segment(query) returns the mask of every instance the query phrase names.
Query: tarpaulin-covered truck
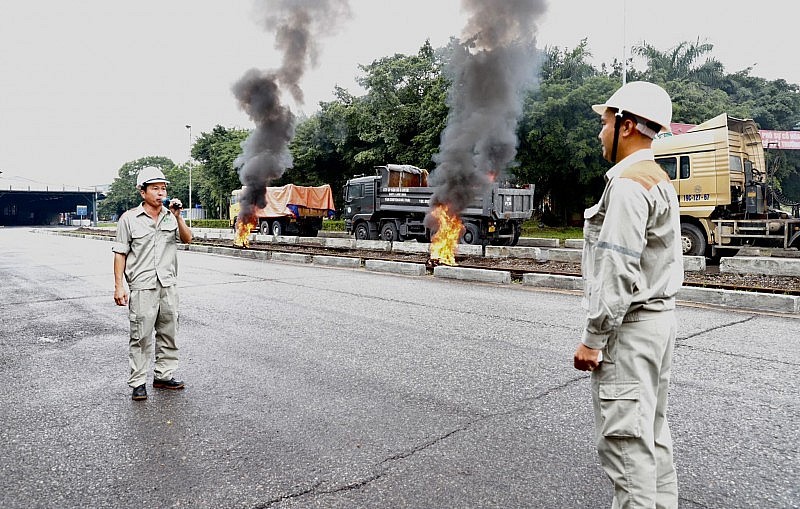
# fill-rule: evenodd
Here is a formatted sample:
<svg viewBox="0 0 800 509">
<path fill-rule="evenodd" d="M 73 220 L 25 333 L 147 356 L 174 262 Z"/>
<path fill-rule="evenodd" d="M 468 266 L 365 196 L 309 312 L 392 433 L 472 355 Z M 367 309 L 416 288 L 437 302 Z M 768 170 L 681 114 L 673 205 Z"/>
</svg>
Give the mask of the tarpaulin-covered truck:
<svg viewBox="0 0 800 509">
<path fill-rule="evenodd" d="M 332 218 L 336 212 L 330 185 L 311 187 L 288 184 L 281 187 L 266 187 L 266 205 L 263 209 L 256 207 L 254 211 L 257 222 L 257 227 L 261 234 L 283 235 L 290 234 L 315 237 L 322 226 L 323 217 Z M 240 209 L 240 200 L 243 189 L 239 189 L 232 192 L 230 203 L 230 224 L 236 231 L 236 223 Z"/>
<path fill-rule="evenodd" d="M 380 239 L 388 241 L 401 241 L 413 239 L 429 243 L 432 233 L 424 222 L 435 187 L 428 187 L 428 171 L 409 165 L 390 164 L 376 167 L 376 176 L 358 177 L 348 180 L 343 190 L 345 209 L 343 214 L 346 230 L 358 239 Z M 476 192 L 472 203 L 460 213 L 465 228 L 460 239 L 460 243 L 473 244 L 516 245 L 520 235 L 522 223 L 532 215 L 534 190 L 532 185 L 516 188 L 505 188 L 494 182 L 484 193 Z"/>
</svg>

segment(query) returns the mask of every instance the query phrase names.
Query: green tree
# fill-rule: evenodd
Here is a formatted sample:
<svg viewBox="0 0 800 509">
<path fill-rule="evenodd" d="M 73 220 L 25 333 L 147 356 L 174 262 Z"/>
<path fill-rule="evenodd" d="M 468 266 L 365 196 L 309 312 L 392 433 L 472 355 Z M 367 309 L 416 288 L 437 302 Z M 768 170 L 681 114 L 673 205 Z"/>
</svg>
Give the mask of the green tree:
<svg viewBox="0 0 800 509">
<path fill-rule="evenodd" d="M 141 197 L 136 187 L 136 179 L 139 172 L 143 167 L 154 166 L 160 168 L 170 181 L 170 174 L 175 179 L 174 164 L 171 159 L 161 156 L 147 156 L 133 161 L 127 162 L 118 170 L 118 176 L 112 183 L 106 197 L 98 206 L 98 213 L 105 217 L 119 217 L 125 211 L 135 207 L 141 203 Z"/>
<path fill-rule="evenodd" d="M 363 139 L 372 141 L 367 151 L 368 155 L 360 154 L 356 156 L 371 165 L 393 162 L 412 164 L 423 167 L 431 167 L 432 157 L 439 145 L 439 125 L 443 128 L 447 112 L 443 102 L 447 86 L 441 74 L 441 62 L 427 40 L 416 55 L 397 55 L 380 59 L 369 65 L 360 67 L 365 74 L 358 82 L 368 91 L 363 101 L 368 116 L 362 119 L 360 135 Z M 436 132 L 436 136 L 431 132 L 431 128 Z"/>
<path fill-rule="evenodd" d="M 544 203 L 543 220 L 548 223 L 561 224 L 578 220 L 577 214 L 598 198 L 603 186 L 603 175 L 610 166 L 603 161 L 597 136 L 600 128 L 599 118 L 590 105 L 603 102 L 620 84 L 608 76 L 599 75 L 583 79 L 583 84 L 574 83 L 571 79 L 556 79 L 543 82 L 538 90 L 531 93 L 527 98 L 524 115 L 520 125 L 520 147 L 518 153 L 520 166 L 517 170 L 518 179 L 523 182 L 533 182 L 536 186 L 536 200 Z"/>
<path fill-rule="evenodd" d="M 230 129 L 217 125 L 208 133 L 202 133 L 196 140 L 191 149 L 191 155 L 199 163 L 192 167 L 193 187 L 193 194 L 197 193 L 195 200 L 204 205 L 211 216 L 215 218 L 226 218 L 228 213 L 229 198 L 233 190 L 241 187 L 238 174 L 233 165 L 233 161 L 241 152 L 241 143 L 247 138 L 248 131 L 240 129 Z"/>
<path fill-rule="evenodd" d="M 541 80 L 546 82 L 563 81 L 581 83 L 585 80 L 598 74 L 598 71 L 586 60 L 593 56 L 588 47 L 587 39 L 583 38 L 577 47 L 571 50 L 554 46 L 545 47 L 543 62 L 541 70 Z"/>
<path fill-rule="evenodd" d="M 708 57 L 701 64 L 697 63 L 699 59 L 713 50 L 713 44 L 698 42 L 692 43 L 685 41 L 666 51 L 662 51 L 645 42 L 632 48 L 632 54 L 646 58 L 647 68 L 643 75 L 644 79 L 657 83 L 663 83 L 681 80 L 690 80 L 711 87 L 717 86 L 722 80 L 724 73 L 724 69 L 721 63 L 712 57 Z"/>
</svg>

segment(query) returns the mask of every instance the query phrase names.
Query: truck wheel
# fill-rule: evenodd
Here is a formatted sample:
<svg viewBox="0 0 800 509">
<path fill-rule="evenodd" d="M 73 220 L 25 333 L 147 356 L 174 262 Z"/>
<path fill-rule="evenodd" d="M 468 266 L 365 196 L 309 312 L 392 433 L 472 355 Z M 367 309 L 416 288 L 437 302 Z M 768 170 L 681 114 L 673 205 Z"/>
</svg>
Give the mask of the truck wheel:
<svg viewBox="0 0 800 509">
<path fill-rule="evenodd" d="M 480 235 L 478 227 L 473 223 L 466 223 L 464 232 L 460 240 L 460 243 L 473 245 L 480 243 Z"/>
<path fill-rule="evenodd" d="M 357 240 L 370 240 L 370 235 L 369 228 L 368 224 L 364 222 L 359 222 L 356 226 L 354 230 L 354 235 Z"/>
<path fill-rule="evenodd" d="M 682 251 L 685 256 L 704 256 L 707 248 L 707 244 L 704 233 L 695 225 L 687 223 L 681 223 L 681 233 Z"/>
<path fill-rule="evenodd" d="M 271 224 L 271 229 L 272 235 L 277 236 L 281 236 L 283 233 L 283 226 L 280 221 L 281 220 L 274 220 Z"/>
<path fill-rule="evenodd" d="M 264 235 L 269 235 L 270 233 L 269 223 L 266 219 L 260 223 L 260 233 Z"/>
<path fill-rule="evenodd" d="M 393 242 L 399 240 L 398 235 L 398 230 L 393 222 L 388 222 L 383 225 L 381 232 L 381 240 Z"/>
</svg>

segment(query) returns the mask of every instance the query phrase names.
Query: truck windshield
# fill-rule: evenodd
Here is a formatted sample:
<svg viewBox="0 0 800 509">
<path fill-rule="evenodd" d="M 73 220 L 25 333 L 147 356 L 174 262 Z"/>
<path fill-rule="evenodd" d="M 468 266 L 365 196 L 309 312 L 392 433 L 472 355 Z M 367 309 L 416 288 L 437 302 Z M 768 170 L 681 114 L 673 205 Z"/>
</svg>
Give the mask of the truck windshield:
<svg viewBox="0 0 800 509">
<path fill-rule="evenodd" d="M 346 202 L 347 201 L 349 202 L 355 199 L 359 199 L 363 197 L 363 184 L 350 184 L 347 188 Z"/>
<path fill-rule="evenodd" d="M 668 157 L 666 158 L 656 158 L 656 161 L 668 175 L 671 180 L 675 180 L 677 175 L 677 159 L 674 157 Z"/>
</svg>

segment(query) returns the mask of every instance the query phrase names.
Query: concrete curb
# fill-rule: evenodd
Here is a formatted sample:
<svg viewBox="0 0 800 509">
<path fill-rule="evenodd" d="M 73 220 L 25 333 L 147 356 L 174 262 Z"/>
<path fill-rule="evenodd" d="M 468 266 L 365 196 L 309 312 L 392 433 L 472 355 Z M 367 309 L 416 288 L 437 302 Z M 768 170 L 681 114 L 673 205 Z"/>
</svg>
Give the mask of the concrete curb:
<svg viewBox="0 0 800 509">
<path fill-rule="evenodd" d="M 577 249 L 582 250 L 584 247 L 584 240 L 582 239 L 565 239 L 564 243 L 564 247 L 566 248 Z"/>
<path fill-rule="evenodd" d="M 582 258 L 582 251 L 568 248 L 542 248 L 540 261 L 551 261 L 573 263 L 580 263 Z"/>
<path fill-rule="evenodd" d="M 350 249 L 354 249 L 356 244 L 356 240 L 352 239 L 338 238 L 330 237 L 325 239 L 325 247 L 331 248 Z"/>
<path fill-rule="evenodd" d="M 355 248 L 358 249 L 370 250 L 385 251 L 387 252 L 391 250 L 392 243 L 387 241 L 369 240 L 355 240 Z"/>
<path fill-rule="evenodd" d="M 581 277 L 557 275 L 553 274 L 523 273 L 522 285 L 544 288 L 551 288 L 583 291 L 583 280 Z"/>
<path fill-rule="evenodd" d="M 706 261 L 705 257 L 701 256 L 683 256 L 683 261 L 684 271 L 706 272 Z"/>
<path fill-rule="evenodd" d="M 454 267 L 441 265 L 434 268 L 434 276 L 449 279 L 455 279 L 463 281 L 470 281 L 492 283 L 507 284 L 511 284 L 511 276 L 510 271 L 500 271 L 480 269 Z"/>
<path fill-rule="evenodd" d="M 379 260 L 365 260 L 364 267 L 367 271 L 390 273 L 400 274 L 412 276 L 424 276 L 428 273 L 424 264 L 404 262 L 398 262 Z"/>
<path fill-rule="evenodd" d="M 271 259 L 272 261 L 292 263 L 303 264 L 308 264 L 312 263 L 313 255 L 308 254 L 296 253 L 291 253 L 273 252 Z"/>
<path fill-rule="evenodd" d="M 425 254 L 429 253 L 430 249 L 430 243 L 406 242 L 397 242 L 392 244 L 391 252 L 410 254 Z"/>
<path fill-rule="evenodd" d="M 769 294 L 710 288 L 690 287 L 683 286 L 678 292 L 676 298 L 680 301 L 711 305 L 726 308 L 734 308 L 744 310 L 752 310 L 793 314 L 800 314 L 800 297 L 796 296 Z M 580 277 L 529 273 L 523 275 L 523 285 L 541 288 L 549 288 L 576 291 L 583 291 L 583 281 Z"/>
<path fill-rule="evenodd" d="M 777 276 L 800 276 L 800 259 L 788 258 L 754 257 L 732 257 L 721 259 L 719 268 L 720 272 L 728 273 L 751 274 L 761 274 Z"/>
<path fill-rule="evenodd" d="M 539 247 L 556 248 L 560 247 L 560 243 L 559 239 L 547 238 L 540 238 L 520 237 L 516 247 Z"/>
<path fill-rule="evenodd" d="M 692 287 L 682 287 L 677 294 L 678 300 L 714 305 L 720 307 L 746 309 L 793 314 L 800 314 L 800 297 L 796 296 L 757 293 L 729 290 Z"/>
<path fill-rule="evenodd" d="M 315 265 L 343 268 L 361 268 L 362 264 L 362 260 L 359 258 L 339 257 L 323 255 L 314 255 L 312 262 Z"/>
<path fill-rule="evenodd" d="M 538 247 L 522 247 L 500 246 L 486 246 L 485 251 L 485 256 L 493 258 L 526 258 L 539 260 L 542 256 L 542 248 Z"/>
</svg>

